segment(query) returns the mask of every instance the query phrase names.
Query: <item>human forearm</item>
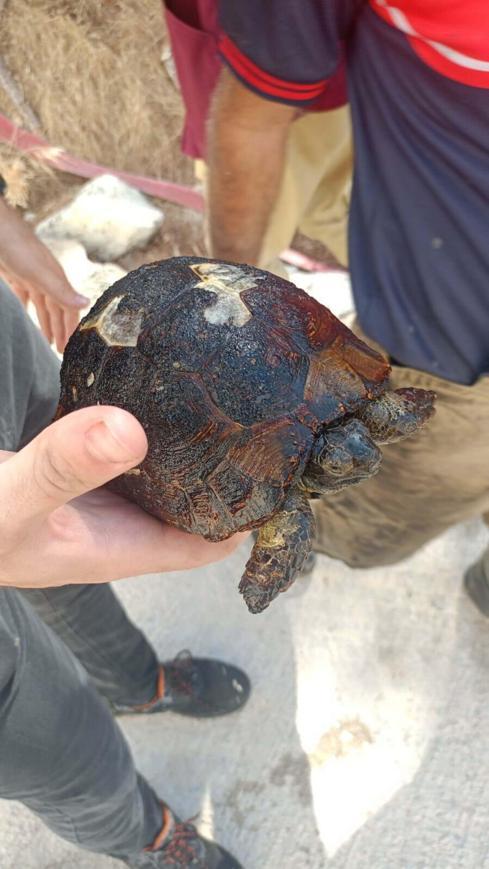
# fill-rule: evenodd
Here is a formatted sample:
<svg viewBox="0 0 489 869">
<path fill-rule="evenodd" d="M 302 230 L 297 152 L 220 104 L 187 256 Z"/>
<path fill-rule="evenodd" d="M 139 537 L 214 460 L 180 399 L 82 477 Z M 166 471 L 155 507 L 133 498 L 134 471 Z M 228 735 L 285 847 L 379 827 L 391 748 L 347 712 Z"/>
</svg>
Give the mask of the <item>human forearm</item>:
<svg viewBox="0 0 489 869">
<path fill-rule="evenodd" d="M 209 225 L 212 256 L 221 259 L 256 264 L 259 258 L 262 240 L 276 199 L 282 174 L 283 156 L 280 141 L 277 148 L 272 148 L 266 134 L 250 134 L 240 128 L 227 127 L 216 131 L 210 157 L 209 194 Z"/>
<path fill-rule="evenodd" d="M 268 102 L 247 90 L 225 69 L 214 101 L 209 133 L 209 216 L 211 252 L 216 258 L 255 264 L 258 260 L 263 236 L 276 200 L 282 176 L 289 126 L 294 116 L 294 109 L 281 104 Z"/>
</svg>

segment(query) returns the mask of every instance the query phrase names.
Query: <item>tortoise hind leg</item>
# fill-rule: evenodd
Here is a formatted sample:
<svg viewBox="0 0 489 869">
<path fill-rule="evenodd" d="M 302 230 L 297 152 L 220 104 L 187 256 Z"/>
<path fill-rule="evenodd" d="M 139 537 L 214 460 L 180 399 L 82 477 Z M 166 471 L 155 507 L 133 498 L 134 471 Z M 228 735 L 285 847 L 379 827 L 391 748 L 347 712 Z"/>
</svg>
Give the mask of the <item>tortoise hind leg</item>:
<svg viewBox="0 0 489 869">
<path fill-rule="evenodd" d="M 300 571 L 311 549 L 314 529 L 314 518 L 306 495 L 294 486 L 287 496 L 279 512 L 258 529 L 258 537 L 246 566 L 239 588 L 251 613 L 258 613 L 264 610 L 279 593 L 286 591 Z"/>
</svg>

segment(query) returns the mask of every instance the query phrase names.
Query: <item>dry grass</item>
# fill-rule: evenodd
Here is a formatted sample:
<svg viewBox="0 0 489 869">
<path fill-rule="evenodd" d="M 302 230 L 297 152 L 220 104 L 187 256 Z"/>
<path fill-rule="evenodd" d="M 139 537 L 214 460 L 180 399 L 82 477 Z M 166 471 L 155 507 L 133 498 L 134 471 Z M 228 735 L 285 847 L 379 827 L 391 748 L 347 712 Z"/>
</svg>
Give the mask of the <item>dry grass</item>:
<svg viewBox="0 0 489 869">
<path fill-rule="evenodd" d="M 60 144 L 76 155 L 110 166 L 156 176 L 189 181 L 192 177 L 191 167 L 180 154 L 178 144 L 182 115 L 180 98 L 160 59 L 166 38 L 160 0 L 6 0 L 0 31 L 0 55 L 22 90 L 26 101 L 40 120 L 41 131 L 51 144 Z M 33 161 L 15 156 L 8 146 L 0 146 L 0 167 L 11 184 L 14 180 L 13 195 L 19 203 L 37 209 L 74 180 L 43 170 Z M 0 87 L 0 110 L 22 125 L 25 120 L 4 89 Z"/>
</svg>

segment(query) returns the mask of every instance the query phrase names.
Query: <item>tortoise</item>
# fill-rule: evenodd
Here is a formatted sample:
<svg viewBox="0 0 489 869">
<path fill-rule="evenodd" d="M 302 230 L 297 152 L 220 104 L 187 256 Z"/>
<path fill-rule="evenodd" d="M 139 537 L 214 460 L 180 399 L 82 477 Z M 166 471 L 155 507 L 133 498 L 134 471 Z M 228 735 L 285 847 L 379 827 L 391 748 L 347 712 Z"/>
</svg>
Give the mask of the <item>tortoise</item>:
<svg viewBox="0 0 489 869">
<path fill-rule="evenodd" d="M 434 393 L 414 388 L 388 391 L 389 362 L 354 335 L 328 309 L 286 280 L 251 266 L 192 257 L 177 257 L 137 268 L 104 292 L 69 340 L 62 365 L 59 416 L 94 403 L 120 406 L 133 414 L 144 427 L 150 447 L 143 462 L 108 485 L 161 520 L 216 542 L 244 529 L 259 529 L 239 587 L 250 611 L 257 614 L 292 583 L 310 551 L 314 525 L 309 499 L 332 493 L 377 473 L 381 460 L 379 445 L 398 440 L 418 430 L 433 413 Z"/>
</svg>

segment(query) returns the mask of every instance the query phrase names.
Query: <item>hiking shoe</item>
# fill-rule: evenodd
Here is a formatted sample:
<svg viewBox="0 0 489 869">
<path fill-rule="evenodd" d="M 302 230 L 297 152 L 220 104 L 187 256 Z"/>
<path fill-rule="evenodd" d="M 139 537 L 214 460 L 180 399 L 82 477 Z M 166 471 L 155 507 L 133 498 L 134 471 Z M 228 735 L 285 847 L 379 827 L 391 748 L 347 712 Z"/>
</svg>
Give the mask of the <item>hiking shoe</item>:
<svg viewBox="0 0 489 869">
<path fill-rule="evenodd" d="M 180 821 L 165 805 L 164 810 L 164 823 L 162 831 L 151 847 L 135 858 L 124 861 L 132 869 L 242 869 L 241 865 L 226 851 L 215 843 L 208 840 L 199 835 L 195 827 L 190 823 Z"/>
<path fill-rule="evenodd" d="M 480 560 L 468 568 L 464 576 L 464 584 L 466 592 L 481 614 L 489 618 L 489 581 L 484 570 L 482 558 Z"/>
<path fill-rule="evenodd" d="M 248 700 L 251 688 L 249 679 L 243 671 L 236 667 L 218 660 L 202 658 L 195 658 L 187 651 L 182 651 L 171 661 L 163 663 L 160 667 L 156 693 L 153 699 L 146 704 L 132 707 L 113 704 L 114 714 L 150 714 L 168 711 L 199 718 L 221 716 L 232 713 L 243 707 Z"/>
</svg>

